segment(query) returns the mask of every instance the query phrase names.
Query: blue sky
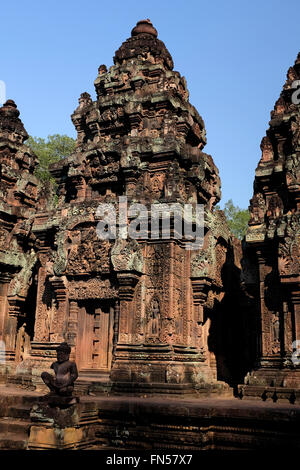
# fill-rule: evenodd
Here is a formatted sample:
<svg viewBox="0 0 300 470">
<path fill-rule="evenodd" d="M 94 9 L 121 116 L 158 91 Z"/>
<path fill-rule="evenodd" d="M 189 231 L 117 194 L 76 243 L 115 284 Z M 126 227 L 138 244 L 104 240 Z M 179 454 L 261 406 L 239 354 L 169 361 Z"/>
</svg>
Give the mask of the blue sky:
<svg viewBox="0 0 300 470">
<path fill-rule="evenodd" d="M 260 142 L 268 126 L 270 114 L 283 86 L 288 68 L 293 64 L 300 48 L 299 34 L 300 2 L 296 0 L 240 0 L 216 1 L 176 0 L 128 1 L 77 0 L 12 1 L 2 2 L 0 31 L 1 45 L 0 79 L 6 82 L 7 97 L 15 100 L 26 128 L 31 135 L 45 137 L 49 134 L 60 133 L 76 137 L 70 115 L 77 106 L 79 94 L 86 90 L 95 98 L 93 82 L 97 75 L 97 69 L 100 64 L 112 65 L 114 52 L 130 35 L 131 29 L 139 19 L 150 18 L 173 58 L 176 70 L 186 77 L 190 94 L 190 100 L 202 116 L 206 126 L 208 143 L 204 150 L 212 155 L 220 173 L 222 184 L 222 196 L 221 207 L 231 197 L 236 205 L 246 208 L 252 195 L 254 172 L 260 157 Z"/>
</svg>

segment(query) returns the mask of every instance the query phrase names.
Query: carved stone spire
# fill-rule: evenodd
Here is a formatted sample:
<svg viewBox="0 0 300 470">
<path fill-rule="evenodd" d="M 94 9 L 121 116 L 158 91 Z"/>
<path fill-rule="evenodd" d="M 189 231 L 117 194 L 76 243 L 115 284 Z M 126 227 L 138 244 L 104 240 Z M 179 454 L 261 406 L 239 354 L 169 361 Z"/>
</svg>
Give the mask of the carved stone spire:
<svg viewBox="0 0 300 470">
<path fill-rule="evenodd" d="M 20 113 L 14 101 L 9 99 L 4 104 L 0 109 L 0 138 L 6 138 L 12 141 L 22 144 L 28 137 L 28 135 L 21 120 L 19 118 Z"/>
<path fill-rule="evenodd" d="M 133 29 L 131 33 L 131 37 L 125 41 L 115 53 L 114 62 L 116 64 L 122 64 L 127 59 L 141 57 L 145 60 L 156 62 L 161 61 L 168 69 L 172 70 L 174 65 L 172 58 L 164 43 L 156 37 L 159 35 L 149 19 L 139 21 Z"/>
<path fill-rule="evenodd" d="M 131 36 L 136 36 L 140 34 L 149 34 L 155 37 L 155 39 L 158 35 L 157 31 L 154 27 L 149 18 L 145 20 L 142 20 L 138 21 L 136 26 L 132 29 L 131 34 Z"/>
<path fill-rule="evenodd" d="M 271 114 L 270 126 L 261 144 L 262 155 L 255 172 L 254 195 L 250 202 L 251 217 L 246 235 L 246 251 L 248 259 L 256 259 L 256 265 L 252 269 L 258 273 L 256 281 L 257 303 L 258 307 L 257 320 L 260 324 L 257 333 L 262 348 L 258 352 L 258 369 L 248 377 L 249 386 L 246 393 L 263 394 L 267 386 L 276 385 L 276 392 L 289 398 L 289 394 L 300 395 L 300 369 L 293 369 L 293 349 L 296 349 L 294 341 L 300 338 L 300 262 L 300 124 L 299 82 L 300 78 L 300 53 L 293 67 L 289 68 L 285 84 Z M 285 391 L 285 387 L 294 389 Z M 257 389 L 258 384 L 262 389 Z"/>
</svg>

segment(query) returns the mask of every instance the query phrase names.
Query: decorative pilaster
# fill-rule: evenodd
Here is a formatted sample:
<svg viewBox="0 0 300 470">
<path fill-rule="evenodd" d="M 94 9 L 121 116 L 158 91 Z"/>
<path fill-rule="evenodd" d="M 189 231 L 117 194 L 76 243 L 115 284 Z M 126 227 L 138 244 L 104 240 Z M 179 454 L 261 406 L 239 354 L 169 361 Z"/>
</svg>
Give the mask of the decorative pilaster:
<svg viewBox="0 0 300 470">
<path fill-rule="evenodd" d="M 8 312 L 8 316 L 6 325 L 5 330 L 5 336 L 6 358 L 7 361 L 14 361 L 15 357 L 15 353 L 17 332 L 17 325 L 18 319 L 20 312 L 21 307 L 19 298 L 8 298 L 9 305 Z"/>
<path fill-rule="evenodd" d="M 67 332 L 66 337 L 67 335 L 67 341 L 70 346 L 75 347 L 76 345 L 77 332 L 78 324 L 78 316 L 79 310 L 78 303 L 75 301 L 70 301 L 69 308 L 69 314 Z"/>
<path fill-rule="evenodd" d="M 68 291 L 67 287 L 68 283 L 66 276 L 54 276 L 49 279 L 54 290 L 58 305 L 55 316 L 52 322 L 52 330 L 50 334 L 50 340 L 56 342 L 61 342 L 65 341 L 65 337 L 66 333 L 65 328 L 68 316 Z"/>
</svg>

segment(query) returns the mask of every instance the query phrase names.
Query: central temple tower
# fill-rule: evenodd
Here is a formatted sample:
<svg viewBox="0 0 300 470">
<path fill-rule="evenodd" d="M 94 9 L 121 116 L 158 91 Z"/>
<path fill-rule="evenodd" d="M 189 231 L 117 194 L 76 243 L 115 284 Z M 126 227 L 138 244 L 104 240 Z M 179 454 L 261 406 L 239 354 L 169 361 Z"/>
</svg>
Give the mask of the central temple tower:
<svg viewBox="0 0 300 470">
<path fill-rule="evenodd" d="M 36 307 L 30 314 L 34 319 L 34 333 L 31 338 L 31 351 L 27 366 L 35 377 L 51 363 L 58 343 L 68 340 L 78 365 L 81 380 L 87 383 L 107 381 L 117 390 L 184 391 L 194 389 L 222 389 L 224 384 L 218 380 L 230 375 L 228 368 L 235 360 L 223 354 L 220 338 L 230 328 L 228 298 L 224 288 L 232 289 L 229 266 L 240 269 L 236 254 L 239 247 L 232 239 L 223 212 L 213 209 L 220 199 L 220 179 L 212 157 L 202 152 L 206 142 L 204 121 L 189 101 L 185 78 L 173 69 L 173 60 L 149 19 L 138 22 L 131 35 L 115 53 L 114 65 L 108 69 L 102 64 L 95 82 L 97 98 L 94 102 L 88 93 L 82 93 L 72 119 L 77 131 L 77 145 L 73 155 L 52 165 L 50 169 L 58 184 L 58 205 L 51 210 L 37 212 L 32 226 L 37 260 L 31 282 L 35 283 Z M 100 204 L 114 204 L 118 211 L 126 195 L 128 205 L 143 204 L 149 212 L 154 204 L 203 205 L 205 222 L 203 246 L 192 250 L 188 249 L 190 241 L 185 237 L 178 237 L 173 223 L 169 236 L 153 238 L 147 221 L 141 237 L 123 239 L 119 238 L 103 240 L 97 236 L 97 209 Z M 130 223 L 130 213 L 124 224 Z"/>
</svg>

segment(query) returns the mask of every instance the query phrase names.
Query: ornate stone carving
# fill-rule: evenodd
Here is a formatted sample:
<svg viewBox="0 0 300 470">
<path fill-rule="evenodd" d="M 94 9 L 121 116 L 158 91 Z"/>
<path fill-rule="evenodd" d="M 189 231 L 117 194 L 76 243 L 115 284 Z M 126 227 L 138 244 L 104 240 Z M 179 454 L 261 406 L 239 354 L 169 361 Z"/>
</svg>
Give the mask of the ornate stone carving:
<svg viewBox="0 0 300 470">
<path fill-rule="evenodd" d="M 111 287 L 109 280 L 103 280 L 95 278 L 96 279 L 90 279 L 86 281 L 71 281 L 69 284 L 69 295 L 70 299 L 78 300 L 95 299 L 114 299 L 118 296 L 118 292 L 116 288 Z"/>
<path fill-rule="evenodd" d="M 160 333 L 161 327 L 161 320 L 160 303 L 158 298 L 154 297 L 151 301 L 146 310 L 147 320 L 146 331 L 147 329 L 147 341 L 154 342 L 159 342 Z"/>
<path fill-rule="evenodd" d="M 291 365 L 292 344 L 300 335 L 300 313 L 297 299 L 300 288 L 299 244 L 300 240 L 300 223 L 299 146 L 299 107 L 291 101 L 291 85 L 294 80 L 300 79 L 300 56 L 298 55 L 295 65 L 289 69 L 286 82 L 271 114 L 270 126 L 261 146 L 263 154 L 256 170 L 253 195 L 250 208 L 252 216 L 246 236 L 245 255 L 252 263 L 256 260 L 258 278 L 252 287 L 258 305 L 256 334 L 260 337 L 261 350 L 257 350 L 257 364 L 255 372 L 249 376 L 248 383 L 252 386 L 257 385 L 257 379 L 262 384 L 274 385 L 280 383 L 283 388 L 282 392 L 284 396 L 286 384 L 291 383 L 295 393 L 300 387 L 300 377 L 297 371 L 288 370 Z"/>
<path fill-rule="evenodd" d="M 143 271 L 143 257 L 140 249 L 138 244 L 136 240 L 127 240 L 117 239 L 111 251 L 111 259 L 113 267 L 115 271 L 132 271 L 140 273 L 144 272 Z"/>
<path fill-rule="evenodd" d="M 259 224 L 264 223 L 265 211 L 266 206 L 264 197 L 262 193 L 255 193 L 253 197 L 250 202 L 250 206 L 249 208 L 251 216 L 249 223 L 249 225 L 255 225 Z"/>
</svg>

